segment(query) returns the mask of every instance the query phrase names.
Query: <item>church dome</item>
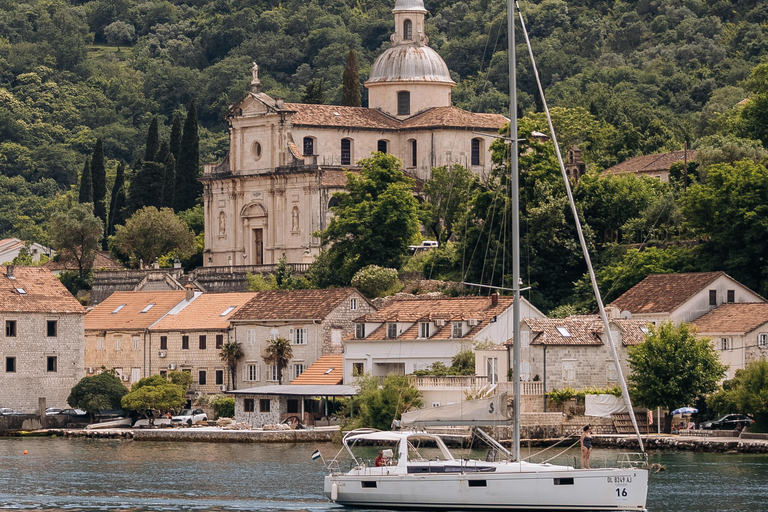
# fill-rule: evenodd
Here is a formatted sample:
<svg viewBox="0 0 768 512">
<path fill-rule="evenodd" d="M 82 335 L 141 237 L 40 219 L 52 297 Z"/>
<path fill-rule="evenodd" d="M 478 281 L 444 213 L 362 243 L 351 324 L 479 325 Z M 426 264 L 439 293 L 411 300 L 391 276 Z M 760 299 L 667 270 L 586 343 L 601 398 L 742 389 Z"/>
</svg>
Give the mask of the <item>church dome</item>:
<svg viewBox="0 0 768 512">
<path fill-rule="evenodd" d="M 370 76 L 366 83 L 405 82 L 438 82 L 454 84 L 446 64 L 432 47 L 412 44 L 399 44 L 388 49 L 376 59 L 371 69 Z M 422 4 L 421 0 L 398 0 L 398 7 L 401 3 L 408 4 Z"/>
<path fill-rule="evenodd" d="M 397 0 L 393 12 L 402 11 L 420 11 L 427 12 L 424 6 L 423 0 Z"/>
</svg>

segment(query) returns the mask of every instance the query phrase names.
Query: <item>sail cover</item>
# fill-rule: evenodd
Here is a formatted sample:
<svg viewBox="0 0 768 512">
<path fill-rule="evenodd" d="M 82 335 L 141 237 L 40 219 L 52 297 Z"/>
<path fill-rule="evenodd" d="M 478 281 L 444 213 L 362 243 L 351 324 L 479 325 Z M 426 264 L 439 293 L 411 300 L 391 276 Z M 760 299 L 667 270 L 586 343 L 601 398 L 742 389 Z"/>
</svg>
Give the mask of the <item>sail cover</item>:
<svg viewBox="0 0 768 512">
<path fill-rule="evenodd" d="M 508 414 L 507 399 L 507 392 L 493 397 L 462 402 L 455 404 L 430 408 L 421 409 L 403 414 L 400 422 L 402 427 L 419 426 L 482 426 L 505 425 L 510 424 L 511 420 Z"/>
</svg>

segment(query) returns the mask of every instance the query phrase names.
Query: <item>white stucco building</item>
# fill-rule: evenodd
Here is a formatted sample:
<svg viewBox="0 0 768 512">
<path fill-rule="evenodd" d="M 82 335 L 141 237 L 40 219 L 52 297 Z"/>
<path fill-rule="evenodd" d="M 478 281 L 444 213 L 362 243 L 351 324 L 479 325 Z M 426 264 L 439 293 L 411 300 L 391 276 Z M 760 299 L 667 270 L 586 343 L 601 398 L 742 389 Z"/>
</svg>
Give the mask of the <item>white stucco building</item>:
<svg viewBox="0 0 768 512">
<path fill-rule="evenodd" d="M 393 154 L 401 160 L 407 174 L 420 180 L 429 179 L 433 166 L 461 164 L 484 177 L 491 171 L 490 139 L 481 133 L 494 134 L 508 121 L 503 115 L 472 113 L 451 106 L 451 91 L 455 84 L 444 61 L 429 45 L 424 29 L 426 11 L 422 0 L 397 0 L 394 10 L 395 29 L 390 47 L 377 58 L 365 85 L 369 91 L 369 108 L 288 103 L 262 93 L 257 66 L 254 62 L 251 91 L 229 110 L 230 143 L 229 152 L 222 162 L 205 166 L 203 177 L 205 214 L 205 266 L 252 265 L 274 264 L 284 253 L 289 263 L 310 263 L 320 249 L 320 241 L 311 234 L 326 227 L 333 201 L 332 193 L 343 190 L 346 180 L 345 170 L 354 170 L 358 161 L 377 152 Z"/>
</svg>

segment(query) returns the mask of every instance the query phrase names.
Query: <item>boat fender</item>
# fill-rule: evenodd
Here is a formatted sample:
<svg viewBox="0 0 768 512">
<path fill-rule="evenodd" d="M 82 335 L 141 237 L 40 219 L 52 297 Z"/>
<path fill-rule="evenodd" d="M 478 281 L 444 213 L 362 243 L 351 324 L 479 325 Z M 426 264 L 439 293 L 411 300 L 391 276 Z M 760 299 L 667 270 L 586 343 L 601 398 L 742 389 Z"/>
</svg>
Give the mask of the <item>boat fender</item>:
<svg viewBox="0 0 768 512">
<path fill-rule="evenodd" d="M 338 498 L 338 487 L 337 483 L 334 482 L 331 487 L 331 500 L 335 502 Z"/>
</svg>

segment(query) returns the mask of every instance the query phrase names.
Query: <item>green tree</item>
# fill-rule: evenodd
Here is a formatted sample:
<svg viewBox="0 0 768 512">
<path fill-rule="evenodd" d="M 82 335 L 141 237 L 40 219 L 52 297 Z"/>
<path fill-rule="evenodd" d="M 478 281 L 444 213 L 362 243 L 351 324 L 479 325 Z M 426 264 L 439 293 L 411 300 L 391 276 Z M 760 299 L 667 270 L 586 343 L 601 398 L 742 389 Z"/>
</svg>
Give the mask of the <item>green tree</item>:
<svg viewBox="0 0 768 512">
<path fill-rule="evenodd" d="M 442 244 L 448 241 L 457 229 L 463 227 L 458 224 L 465 218 L 471 198 L 479 191 L 479 177 L 459 164 L 450 167 L 444 166 L 433 168 L 431 178 L 424 183 L 423 191 L 426 201 L 421 205 L 420 220 L 433 235 L 438 242 Z"/>
<path fill-rule="evenodd" d="M 107 237 L 114 235 L 116 225 L 122 225 L 125 221 L 122 211 L 125 205 L 125 166 L 121 161 L 118 165 L 110 199 L 109 218 L 107 232 Z"/>
<path fill-rule="evenodd" d="M 179 212 L 193 208 L 202 195 L 202 185 L 198 182 L 199 172 L 199 141 L 197 113 L 194 101 L 190 103 L 180 142 L 179 154 L 176 165 L 176 184 L 174 200 L 174 211 Z"/>
<path fill-rule="evenodd" d="M 231 380 L 231 389 L 236 390 L 236 372 L 239 362 L 245 355 L 241 343 L 232 341 L 228 341 L 222 345 L 219 355 L 220 360 L 227 366 Z"/>
<path fill-rule="evenodd" d="M 324 79 L 318 78 L 309 81 L 306 85 L 304 93 L 301 98 L 301 103 L 312 104 L 325 104 Z"/>
<path fill-rule="evenodd" d="M 264 358 L 265 364 L 276 366 L 278 384 L 282 385 L 283 370 L 287 367 L 293 355 L 291 343 L 288 339 L 282 337 L 278 337 L 267 341 Z"/>
<path fill-rule="evenodd" d="M 104 226 L 100 218 L 95 218 L 90 203 L 82 204 L 76 203 L 68 211 L 55 213 L 50 220 L 50 231 L 54 248 L 65 253 L 67 257 L 73 258 L 77 265 L 79 277 L 81 281 L 92 267 L 95 255 L 99 248 L 99 243 L 104 233 Z"/>
<path fill-rule="evenodd" d="M 711 166 L 707 172 L 706 182 L 690 186 L 682 198 L 682 210 L 689 224 L 696 234 L 707 239 L 702 248 L 702 255 L 709 260 L 711 267 L 723 270 L 747 286 L 764 295 L 768 292 L 768 261 L 764 258 L 768 250 L 768 206 L 765 199 L 768 195 L 768 168 L 748 160 L 743 160 L 732 164 L 720 164 Z"/>
<path fill-rule="evenodd" d="M 93 203 L 93 187 L 90 160 L 87 157 L 80 177 L 79 192 L 79 201 L 81 204 L 88 203 Z"/>
<path fill-rule="evenodd" d="M 120 379 L 113 371 L 105 371 L 97 375 L 83 378 L 73 387 L 66 402 L 73 408 L 79 408 L 89 413 L 93 422 L 94 414 L 103 409 L 116 409 L 121 407 L 121 399 L 127 392 Z"/>
<path fill-rule="evenodd" d="M 390 268 L 383 268 L 376 265 L 369 265 L 356 272 L 351 281 L 351 285 L 370 298 L 380 297 L 385 294 L 394 292 L 398 281 L 398 270 Z"/>
<path fill-rule="evenodd" d="M 407 376 L 394 374 L 390 374 L 385 377 L 381 386 L 379 386 L 379 378 L 368 373 L 358 378 L 355 385 L 358 389 L 358 394 L 347 402 L 345 408 L 349 418 L 343 428 L 375 428 L 383 430 L 390 430 L 393 420 L 399 420 L 404 412 L 421 407 L 422 403 L 421 392 L 410 384 Z"/>
<path fill-rule="evenodd" d="M 110 240 L 110 245 L 125 255 L 129 256 L 133 264 L 137 265 L 141 261 L 148 265 L 157 258 L 173 250 L 179 258 L 185 258 L 194 253 L 194 234 L 187 225 L 168 208 L 144 207 L 128 219 L 124 226 L 115 226 L 116 233 Z"/>
<path fill-rule="evenodd" d="M 144 161 L 155 161 L 159 150 L 159 143 L 158 120 L 156 116 L 151 119 L 151 121 L 148 129 L 146 141 Z"/>
<path fill-rule="evenodd" d="M 348 53 L 344 70 L 342 82 L 343 83 L 342 106 L 361 107 L 361 102 L 360 85 L 359 81 L 357 55 L 354 49 L 350 49 Z"/>
<path fill-rule="evenodd" d="M 172 371 L 168 374 L 168 378 L 170 382 L 176 385 L 180 386 L 186 391 L 193 382 L 193 378 L 191 372 L 187 371 L 183 371 L 175 370 L 177 371 Z"/>
<path fill-rule="evenodd" d="M 146 161 L 141 162 L 138 170 L 131 180 L 128 190 L 126 213 L 129 217 L 142 208 L 147 207 L 161 207 L 161 202 L 163 191 L 163 186 L 165 167 L 162 163 L 153 161 Z"/>
<path fill-rule="evenodd" d="M 304 276 L 294 276 L 292 268 L 287 262 L 287 259 L 284 254 L 279 260 L 274 272 L 265 275 L 261 274 L 246 274 L 247 287 L 249 291 L 278 290 L 284 290 L 305 289 L 310 288 L 310 284 Z"/>
<path fill-rule="evenodd" d="M 318 233 L 324 246 L 330 246 L 325 250 L 327 260 L 321 261 L 319 265 L 327 264 L 338 284 L 348 284 L 355 273 L 364 266 L 371 264 L 389 268 L 398 268 L 408 253 L 408 246 L 418 233 L 417 203 L 412 193 L 413 181 L 402 173 L 400 160 L 391 155 L 378 153 L 372 157 L 360 161 L 361 169 L 359 173 L 347 172 L 346 192 L 333 194 L 340 202 L 334 209 L 334 215 L 326 230 Z"/>
<path fill-rule="evenodd" d="M 93 191 L 94 215 L 101 220 L 104 226 L 107 227 L 107 219 L 105 199 L 106 199 L 106 171 L 104 161 L 103 143 L 100 137 L 96 143 L 91 160 L 91 172 Z M 106 238 L 104 242 L 103 248 L 106 248 Z"/>
<path fill-rule="evenodd" d="M 163 411 L 175 411 L 183 407 L 186 403 L 185 388 L 170 381 L 166 377 L 159 375 L 143 378 L 133 384 L 130 392 L 123 396 L 121 402 L 123 408 L 137 411 L 149 420 L 150 425 L 154 423 L 154 419 Z"/>
<path fill-rule="evenodd" d="M 762 360 L 757 360 L 748 363 L 744 369 L 737 370 L 733 379 L 724 382 L 722 389 L 707 398 L 706 402 L 708 407 L 720 414 L 739 413 L 753 415 L 757 423 L 752 430 L 764 432 L 768 431 L 768 361 Z"/>
<path fill-rule="evenodd" d="M 104 27 L 104 35 L 107 41 L 111 45 L 119 46 L 122 45 L 130 45 L 135 36 L 135 27 L 122 21 L 116 21 Z"/>
<path fill-rule="evenodd" d="M 178 113 L 174 113 L 173 119 L 171 127 L 171 132 L 170 136 L 169 147 L 170 151 L 173 156 L 175 161 L 178 161 L 181 141 L 182 127 L 181 118 Z"/>
<path fill-rule="evenodd" d="M 164 174 L 161 199 L 161 206 L 172 208 L 174 203 L 175 175 L 176 177 L 175 168 L 176 166 L 174 156 L 169 151 L 164 163 Z"/>
<path fill-rule="evenodd" d="M 671 411 L 679 407 L 692 405 L 696 398 L 713 392 L 717 389 L 718 383 L 725 375 L 726 367 L 721 363 L 708 338 L 699 339 L 686 323 L 676 327 L 672 322 L 665 322 L 660 325 L 649 325 L 649 332 L 644 342 L 629 349 L 628 359 L 631 373 L 628 378 L 630 395 L 636 405 L 653 409 L 661 407 Z M 669 432 L 671 425 L 671 416 L 667 413 L 664 431 Z"/>
</svg>

